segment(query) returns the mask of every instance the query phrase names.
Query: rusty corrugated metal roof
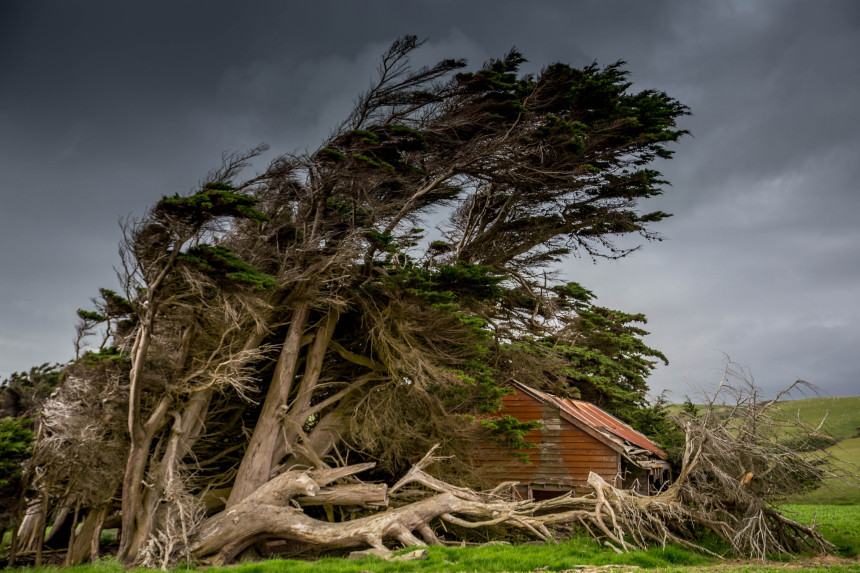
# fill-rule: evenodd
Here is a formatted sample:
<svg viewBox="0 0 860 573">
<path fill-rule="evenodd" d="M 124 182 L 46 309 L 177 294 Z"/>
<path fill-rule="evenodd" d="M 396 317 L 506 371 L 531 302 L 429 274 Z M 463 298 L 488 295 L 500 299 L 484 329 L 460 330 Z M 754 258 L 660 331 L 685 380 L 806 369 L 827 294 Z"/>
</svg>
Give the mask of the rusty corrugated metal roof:
<svg viewBox="0 0 860 573">
<path fill-rule="evenodd" d="M 608 438 L 629 451 L 630 446 L 635 446 L 656 455 L 663 460 L 667 460 L 667 455 L 654 443 L 645 436 L 620 420 L 589 402 L 579 400 L 563 399 L 551 394 L 534 389 L 516 381 L 511 381 L 517 386 L 546 403 L 557 407 L 563 412 L 584 424 L 599 431 Z"/>
</svg>

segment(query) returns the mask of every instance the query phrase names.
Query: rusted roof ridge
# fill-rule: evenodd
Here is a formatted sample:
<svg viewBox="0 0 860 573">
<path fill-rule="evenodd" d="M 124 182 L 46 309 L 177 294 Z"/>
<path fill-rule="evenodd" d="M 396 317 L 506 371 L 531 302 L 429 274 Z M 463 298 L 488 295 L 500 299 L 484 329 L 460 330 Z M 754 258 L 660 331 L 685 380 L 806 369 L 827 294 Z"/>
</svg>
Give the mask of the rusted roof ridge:
<svg viewBox="0 0 860 573">
<path fill-rule="evenodd" d="M 577 417 L 584 423 L 596 429 L 607 436 L 610 439 L 618 443 L 624 450 L 628 454 L 631 446 L 621 433 L 614 428 L 614 425 L 607 425 L 602 417 L 586 409 L 581 408 L 574 404 L 565 403 L 565 401 L 572 402 L 568 399 L 558 399 L 564 409 L 572 415 Z"/>
<path fill-rule="evenodd" d="M 614 416 L 602 410 L 590 403 L 582 401 L 564 400 L 579 408 L 583 408 L 587 410 L 597 419 L 602 421 L 606 429 L 623 439 L 635 445 L 645 449 L 665 459 L 668 456 L 657 445 L 645 436 Z"/>
<path fill-rule="evenodd" d="M 509 381 L 527 395 L 540 402 L 559 409 L 561 416 L 570 423 L 615 451 L 622 453 L 624 450 L 624 445 L 618 441 L 615 437 L 604 432 L 582 420 L 559 403 L 557 398 L 551 394 L 543 392 L 523 384 L 515 380 Z"/>
<path fill-rule="evenodd" d="M 543 402 L 558 408 L 564 417 L 576 425 L 584 429 L 593 435 L 598 434 L 608 445 L 622 448 L 625 452 L 633 445 L 640 447 L 656 455 L 663 460 L 667 459 L 667 455 L 654 443 L 645 436 L 620 420 L 591 403 L 579 400 L 563 399 L 551 394 L 540 391 L 513 380 L 512 383 L 526 393 Z"/>
</svg>

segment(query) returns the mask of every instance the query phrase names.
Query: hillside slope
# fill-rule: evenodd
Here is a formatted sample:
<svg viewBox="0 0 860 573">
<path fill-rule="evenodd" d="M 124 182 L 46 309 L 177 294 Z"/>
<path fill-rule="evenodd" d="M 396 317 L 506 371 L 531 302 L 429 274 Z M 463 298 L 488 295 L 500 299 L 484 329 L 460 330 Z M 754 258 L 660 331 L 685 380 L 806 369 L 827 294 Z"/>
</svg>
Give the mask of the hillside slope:
<svg viewBox="0 0 860 573">
<path fill-rule="evenodd" d="M 823 397 L 785 401 L 777 404 L 778 412 L 777 417 L 787 420 L 799 419 L 803 424 L 815 428 L 821 424 L 820 433 L 837 438 L 838 442 L 825 450 L 839 460 L 840 469 L 856 477 L 850 483 L 834 479 L 815 491 L 799 495 L 792 499 L 793 503 L 804 504 L 860 505 L 860 396 L 853 397 Z M 670 409 L 675 412 L 680 412 L 681 405 L 673 405 Z"/>
<path fill-rule="evenodd" d="M 809 426 L 816 426 L 824 420 L 822 431 L 837 438 L 851 438 L 857 436 L 860 429 L 860 396 L 853 397 L 824 397 L 786 401 L 777 405 L 783 417 L 789 419 L 798 418 Z"/>
<path fill-rule="evenodd" d="M 798 418 L 809 426 L 816 427 L 822 423 L 821 432 L 839 439 L 838 443 L 825 449 L 839 461 L 840 469 L 856 476 L 850 484 L 840 480 L 832 480 L 815 491 L 796 496 L 794 502 L 800 504 L 860 505 L 860 477 L 857 472 L 860 468 L 860 396 L 856 397 L 814 398 L 788 401 L 778 404 L 780 414 L 787 419 Z"/>
</svg>

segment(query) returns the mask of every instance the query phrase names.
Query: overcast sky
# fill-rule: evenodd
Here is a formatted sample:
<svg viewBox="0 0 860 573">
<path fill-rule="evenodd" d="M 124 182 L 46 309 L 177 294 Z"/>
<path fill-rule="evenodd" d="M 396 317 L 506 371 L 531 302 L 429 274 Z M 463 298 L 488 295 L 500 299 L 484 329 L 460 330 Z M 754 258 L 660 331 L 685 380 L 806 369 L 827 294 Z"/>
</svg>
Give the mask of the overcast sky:
<svg viewBox="0 0 860 573">
<path fill-rule="evenodd" d="M 819 385 L 828 396 L 860 395 L 860 1 L 583 2 L 431 1 L 224 2 L 212 1 L 0 1 L 0 379 L 32 365 L 71 358 L 76 308 L 87 307 L 99 287 L 115 287 L 119 217 L 140 214 L 163 195 L 189 192 L 224 153 L 267 142 L 278 153 L 316 147 L 347 112 L 355 96 L 369 84 L 379 55 L 397 36 L 410 33 L 430 39 L 417 57 L 428 63 L 445 57 L 465 57 L 475 66 L 516 46 L 528 59 L 527 72 L 557 60 L 579 66 L 627 60 L 635 89 L 658 88 L 681 100 L 694 112 L 681 125 L 694 133 L 676 145 L 676 158 L 659 166 L 673 186 L 645 208 L 675 213 L 658 227 L 665 238 L 616 263 L 570 260 L 564 274 L 596 292 L 599 304 L 649 316 L 647 343 L 664 351 L 671 364 L 655 371 L 650 383 L 655 393 L 670 388 L 674 400 L 719 380 L 724 354 L 751 370 L 758 384 L 771 392 L 801 378 Z"/>
</svg>

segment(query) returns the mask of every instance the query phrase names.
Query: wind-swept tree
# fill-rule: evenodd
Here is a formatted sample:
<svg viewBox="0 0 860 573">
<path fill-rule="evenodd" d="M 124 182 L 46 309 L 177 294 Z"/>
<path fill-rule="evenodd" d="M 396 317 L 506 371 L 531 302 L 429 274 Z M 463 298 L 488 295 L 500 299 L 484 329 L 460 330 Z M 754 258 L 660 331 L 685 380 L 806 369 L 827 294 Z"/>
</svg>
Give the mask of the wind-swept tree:
<svg viewBox="0 0 860 573">
<path fill-rule="evenodd" d="M 104 291 L 95 311 L 84 311 L 80 335 L 109 324 L 108 341 L 81 357 L 45 417 L 45 460 L 62 460 L 64 448 L 95 443 L 74 421 L 104 415 L 102 453 L 125 451 L 124 470 L 103 476 L 98 492 L 77 495 L 71 466 L 44 477 L 54 505 L 81 506 L 85 524 L 74 543 L 74 561 L 85 559 L 117 495 L 122 498 L 120 560 L 163 565 L 181 555 L 226 562 L 257 541 L 274 536 L 322 546 L 372 546 L 384 553 L 383 539 L 435 541 L 429 521 L 443 514 L 483 515 L 480 499 L 402 508 L 363 530 L 358 522 L 326 523 L 313 517 L 335 518 L 331 506 L 374 507 L 390 502 L 381 486 L 342 481 L 375 464 L 377 478 L 397 478 L 438 441 L 447 454 L 460 453 L 488 430 L 475 418 L 497 410 L 506 383 L 530 359 L 546 362 L 528 381 L 561 393 L 576 392 L 619 411 L 644 399 L 645 377 L 661 354 L 641 343 L 642 330 L 631 325 L 645 318 L 593 306 L 589 291 L 559 282 L 553 274 L 567 255 L 616 258 L 629 254 L 612 240 L 631 233 L 654 239 L 651 226 L 668 214 L 641 210 L 642 201 L 660 194 L 665 183 L 651 165 L 672 155 L 669 146 L 685 133 L 675 123 L 688 109 L 661 91 L 632 91 L 622 64 L 576 68 L 556 62 L 535 75 L 518 74 L 524 59 L 516 50 L 469 73 L 460 59 L 414 69 L 408 58 L 421 42 L 404 36 L 383 55 L 377 79 L 343 123 L 314 152 L 277 157 L 260 175 L 242 180 L 242 169 L 261 149 L 229 158 L 190 195 L 164 197 L 142 218 L 125 226 L 123 293 Z M 468 482 L 468 468 L 451 465 L 451 477 Z M 123 425 L 116 422 L 116 404 L 125 412 Z M 516 425 L 497 429 L 497 434 L 521 431 Z M 413 472 L 411 480 L 426 483 L 428 478 Z M 103 401 L 83 399 L 95 391 Z"/>
</svg>

